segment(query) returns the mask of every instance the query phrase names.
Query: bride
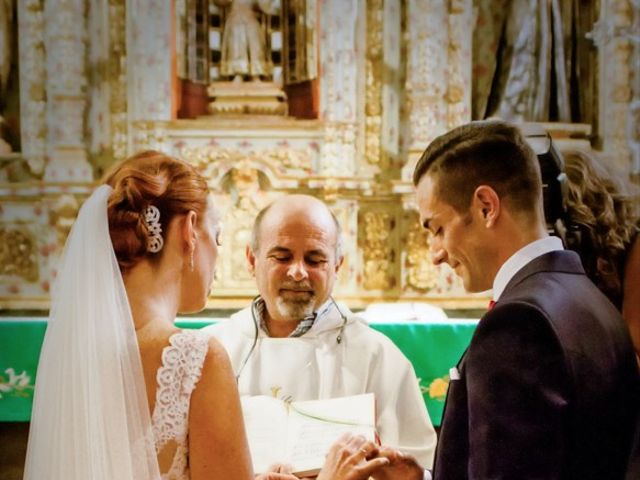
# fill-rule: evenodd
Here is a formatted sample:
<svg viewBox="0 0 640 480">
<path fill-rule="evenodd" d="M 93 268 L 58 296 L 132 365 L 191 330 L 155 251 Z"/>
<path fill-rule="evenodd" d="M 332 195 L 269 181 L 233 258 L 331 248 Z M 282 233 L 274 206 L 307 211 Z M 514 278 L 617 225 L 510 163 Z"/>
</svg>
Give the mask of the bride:
<svg viewBox="0 0 640 480">
<path fill-rule="evenodd" d="M 127 479 L 252 478 L 252 474 L 236 385 L 226 353 L 218 343 L 196 330 L 179 330 L 173 323 L 177 313 L 196 312 L 204 308 L 219 247 L 220 224 L 205 181 L 190 165 L 157 152 L 141 152 L 118 166 L 84 204 L 68 239 L 59 274 L 39 364 L 24 479 Z"/>
<path fill-rule="evenodd" d="M 53 295 L 49 321 L 39 363 L 24 478 L 30 480 L 145 480 L 252 479 L 253 475 L 236 383 L 226 352 L 216 340 L 198 330 L 180 330 L 173 325 L 177 314 L 201 311 L 204 307 L 214 273 L 220 234 L 220 223 L 204 178 L 191 165 L 158 152 L 148 151 L 135 155 L 118 166 L 83 204 L 66 244 Z M 376 447 L 354 437 L 335 445 L 319 478 L 334 479 L 365 479 L 372 470 L 384 464 L 385 460 L 365 458 L 365 450 L 373 457 Z M 262 479 L 292 479 L 284 467 L 277 466 Z"/>
</svg>

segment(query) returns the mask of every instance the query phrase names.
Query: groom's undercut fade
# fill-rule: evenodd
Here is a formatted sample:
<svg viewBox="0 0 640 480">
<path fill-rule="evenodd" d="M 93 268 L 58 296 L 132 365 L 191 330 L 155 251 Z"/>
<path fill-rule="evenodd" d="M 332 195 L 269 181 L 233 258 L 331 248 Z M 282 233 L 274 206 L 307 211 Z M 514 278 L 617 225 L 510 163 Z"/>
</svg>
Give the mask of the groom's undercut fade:
<svg viewBox="0 0 640 480">
<path fill-rule="evenodd" d="M 540 170 L 536 155 L 517 127 L 507 122 L 496 120 L 484 120 L 472 122 L 454 129 L 436 138 L 425 150 L 416 165 L 413 176 L 413 182 L 416 187 L 422 178 L 428 174 L 435 180 L 436 188 L 435 192 L 439 199 L 451 205 L 460 214 L 468 210 L 473 194 L 478 186 L 487 185 L 494 189 L 500 198 L 508 200 L 520 211 L 533 212 L 540 204 L 542 187 Z"/>
</svg>

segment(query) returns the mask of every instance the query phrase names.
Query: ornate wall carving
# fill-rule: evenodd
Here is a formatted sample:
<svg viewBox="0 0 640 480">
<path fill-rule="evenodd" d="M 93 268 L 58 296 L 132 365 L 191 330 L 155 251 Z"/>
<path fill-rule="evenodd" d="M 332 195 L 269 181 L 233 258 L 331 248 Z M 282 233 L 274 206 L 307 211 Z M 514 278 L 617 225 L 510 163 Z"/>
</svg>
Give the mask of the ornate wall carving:
<svg viewBox="0 0 640 480">
<path fill-rule="evenodd" d="M 253 164 L 267 164 L 276 172 L 291 175 L 308 175 L 312 170 L 312 163 L 313 159 L 308 150 L 289 148 L 272 148 L 243 150 L 212 146 L 202 146 L 198 147 L 185 147 L 180 150 L 180 156 L 197 165 L 210 178 L 220 177 L 220 172 L 230 170 L 232 165 Z"/>
<path fill-rule="evenodd" d="M 356 167 L 355 163 L 356 153 L 355 149 L 356 129 L 355 124 L 351 123 L 326 122 L 325 126 L 323 143 L 321 149 L 319 173 L 328 177 L 333 176 L 343 177 L 352 176 L 355 172 Z"/>
<path fill-rule="evenodd" d="M 337 215 L 343 227 L 345 261 L 339 276 L 335 295 L 357 309 L 372 301 L 428 300 L 452 307 L 477 307 L 486 303 L 482 296 L 465 295 L 460 281 L 447 266 L 432 266 L 427 234 L 419 227 L 410 180 L 414 163 L 432 137 L 470 119 L 472 0 L 326 0 L 318 5 L 318 49 L 319 69 L 320 118 L 315 120 L 245 117 L 172 120 L 171 32 L 172 24 L 170 3 L 163 0 L 84 0 L 80 2 L 29 0 L 19 1 L 21 108 L 23 153 L 0 164 L 0 224 L 4 259 L 0 263 L 0 308 L 47 308 L 50 283 L 55 279 L 57 259 L 81 201 L 93 187 L 93 176 L 115 159 L 139 149 L 159 149 L 193 163 L 204 173 L 224 218 L 223 243 L 211 307 L 232 308 L 243 307 L 255 292 L 254 281 L 247 272 L 244 251 L 256 213 L 273 199 L 296 191 L 321 197 Z M 640 76 L 633 76 L 640 54 L 635 30 L 640 20 L 638 0 L 602 1 L 602 19 L 592 34 L 599 48 L 604 149 L 624 165 L 640 171 L 638 131 Z M 562 127 L 572 142 L 581 126 Z M 86 31 L 98 29 L 100 36 L 89 38 Z M 87 162 L 85 152 L 90 152 L 95 172 Z M 46 153 L 51 155 L 44 178 Z"/>
<path fill-rule="evenodd" d="M 36 252 L 37 241 L 33 234 L 23 227 L 0 225 L 0 278 L 5 277 L 19 277 L 28 282 L 38 281 L 37 250 Z"/>
<path fill-rule="evenodd" d="M 359 246 L 361 250 L 363 259 L 362 278 L 362 286 L 367 290 L 387 290 L 396 286 L 396 279 L 394 270 L 395 264 L 395 251 L 392 246 L 393 234 L 396 225 L 394 217 L 390 212 L 371 210 L 361 212 L 359 223 Z"/>
<path fill-rule="evenodd" d="M 406 226 L 407 228 L 406 239 L 403 243 L 404 269 L 405 274 L 404 281 L 406 287 L 421 293 L 427 293 L 437 286 L 439 274 L 438 270 L 432 265 L 430 260 L 431 256 L 429 244 L 429 236 L 427 232 L 419 223 L 418 215 L 413 212 L 408 212 L 406 216 Z"/>
<path fill-rule="evenodd" d="M 60 252 L 64 246 L 67 237 L 78 213 L 80 208 L 80 204 L 74 195 L 68 194 L 62 194 L 56 198 L 51 207 L 49 213 L 49 223 L 55 232 Z"/>
<path fill-rule="evenodd" d="M 220 257 L 219 273 L 216 285 L 220 287 L 220 294 L 238 292 L 239 288 L 252 293 L 255 289 L 255 282 L 248 270 L 244 248 L 250 241 L 252 228 L 254 220 L 259 211 L 278 196 L 270 191 L 271 186 L 265 176 L 257 169 L 239 165 L 235 168 L 231 168 L 224 176 L 218 190 L 226 195 L 215 195 L 218 200 L 226 203 L 223 208 L 227 211 L 223 219 L 222 250 Z"/>
<path fill-rule="evenodd" d="M 78 202 L 74 200 L 76 209 L 68 209 L 66 213 L 66 222 L 56 221 L 54 210 L 65 197 L 74 197 L 67 192 L 74 189 L 83 199 L 91 187 L 46 186 L 41 183 L 30 183 L 27 187 L 9 189 L 0 187 L 0 196 L 3 200 L 0 204 L 0 307 L 5 308 L 48 308 L 50 289 L 56 275 L 56 266 L 69 230 L 77 213 Z"/>
</svg>

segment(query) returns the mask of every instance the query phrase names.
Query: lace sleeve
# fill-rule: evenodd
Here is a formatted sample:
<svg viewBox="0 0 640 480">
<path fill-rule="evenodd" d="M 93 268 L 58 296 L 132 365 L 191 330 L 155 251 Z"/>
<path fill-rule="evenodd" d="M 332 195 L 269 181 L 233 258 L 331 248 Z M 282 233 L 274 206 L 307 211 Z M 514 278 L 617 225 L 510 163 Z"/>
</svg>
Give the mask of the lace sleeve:
<svg viewBox="0 0 640 480">
<path fill-rule="evenodd" d="M 156 402 L 152 418 L 156 447 L 159 452 L 169 441 L 174 440 L 179 445 L 185 445 L 188 432 L 188 417 L 191 395 L 201 375 L 202 368 L 208 349 L 208 336 L 197 330 L 185 330 L 170 337 L 170 344 L 162 351 L 162 364 L 157 373 L 157 385 Z"/>
</svg>

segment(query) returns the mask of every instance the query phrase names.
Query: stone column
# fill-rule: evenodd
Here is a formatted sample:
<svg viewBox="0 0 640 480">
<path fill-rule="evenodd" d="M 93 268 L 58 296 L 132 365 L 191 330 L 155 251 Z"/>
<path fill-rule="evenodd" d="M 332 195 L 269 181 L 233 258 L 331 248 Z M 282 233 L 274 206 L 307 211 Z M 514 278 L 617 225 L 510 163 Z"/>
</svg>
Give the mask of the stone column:
<svg viewBox="0 0 640 480">
<path fill-rule="evenodd" d="M 355 173 L 355 144 L 356 130 L 355 126 L 357 106 L 357 69 L 355 40 L 358 0 L 324 0 L 320 6 L 320 35 L 322 47 L 320 51 L 321 72 L 320 85 L 320 105 L 321 117 L 325 122 L 326 128 L 318 172 L 323 175 L 333 175 L 348 176 Z"/>
<path fill-rule="evenodd" d="M 633 0 L 631 4 L 633 22 L 630 31 L 629 37 L 633 45 L 633 51 L 630 63 L 631 72 L 634 72 L 632 88 L 632 99 L 628 114 L 627 123 L 627 130 L 631 159 L 631 173 L 637 176 L 640 175 L 640 0 Z"/>
<path fill-rule="evenodd" d="M 472 0 L 409 0 L 407 16 L 408 25 L 407 68 L 406 93 L 410 132 L 408 143 L 408 161 L 403 170 L 402 179 L 410 180 L 417 160 L 424 149 L 435 137 L 460 124 L 470 120 L 471 60 L 472 24 Z"/>
<path fill-rule="evenodd" d="M 96 169 L 104 171 L 115 161 L 124 158 L 127 154 L 127 108 L 126 69 L 125 0 L 87 0 L 87 28 L 90 33 L 86 42 L 87 54 L 87 105 L 86 120 L 88 124 L 86 145 L 90 162 Z"/>
<path fill-rule="evenodd" d="M 407 102 L 410 131 L 408 141 L 409 159 L 408 166 L 412 169 L 419 155 L 433 138 L 444 132 L 447 113 L 444 97 L 446 90 L 446 72 L 448 29 L 442 27 L 448 23 L 446 0 L 409 0 L 407 16 L 407 35 L 408 39 L 407 52 L 407 75 L 406 84 Z M 410 179 L 410 171 L 406 178 Z"/>
<path fill-rule="evenodd" d="M 381 145 L 382 153 L 381 166 L 383 170 L 390 170 L 397 173 L 400 166 L 400 119 L 401 107 L 404 100 L 404 65 L 402 57 L 402 5 L 400 0 L 386 0 L 384 4 L 383 19 L 383 57 L 382 116 Z"/>
<path fill-rule="evenodd" d="M 639 102 L 631 103 L 634 95 L 632 85 L 633 74 L 631 66 L 635 65 L 637 75 L 637 59 L 634 59 L 634 45 L 637 41 L 638 33 L 633 31 L 634 13 L 638 11 L 637 0 L 612 0 L 607 2 L 602 2 L 600 15 L 590 35 L 598 49 L 599 69 L 599 121 L 602 138 L 603 151 L 614 161 L 619 169 L 629 172 L 631 162 L 631 146 L 635 143 L 637 152 L 638 138 L 638 113 L 634 114 L 640 107 Z M 631 129 L 635 125 L 635 134 Z"/>
<path fill-rule="evenodd" d="M 165 121 L 171 119 L 173 102 L 172 95 L 173 76 L 172 71 L 172 53 L 173 49 L 172 30 L 172 2 L 167 0 L 126 0 L 127 22 L 126 30 L 127 34 L 127 78 L 129 133 L 129 150 L 133 149 L 132 138 L 136 136 L 133 126 L 137 121 Z"/>
<path fill-rule="evenodd" d="M 447 130 L 471 121 L 471 97 L 472 71 L 472 37 L 473 27 L 472 0 L 450 0 L 449 5 L 448 24 L 449 36 L 447 47 L 448 60 L 447 65 L 447 90 L 445 96 L 447 107 Z"/>
<path fill-rule="evenodd" d="M 47 79 L 46 83 L 47 101 L 46 113 L 47 125 L 47 152 L 48 160 L 45 170 L 44 179 L 49 182 L 89 182 L 93 180 L 92 169 L 87 161 L 84 137 L 84 118 L 86 103 L 85 47 L 86 37 L 85 4 L 83 0 L 47 0 L 44 4 Z"/>
<path fill-rule="evenodd" d="M 44 14 L 41 0 L 25 0 L 17 2 L 18 8 L 18 32 L 20 40 L 18 44 L 20 93 L 20 122 L 22 153 L 33 173 L 38 176 L 43 175 L 46 153 L 46 134 L 47 130 L 46 113 L 46 83 L 44 37 Z"/>
</svg>

